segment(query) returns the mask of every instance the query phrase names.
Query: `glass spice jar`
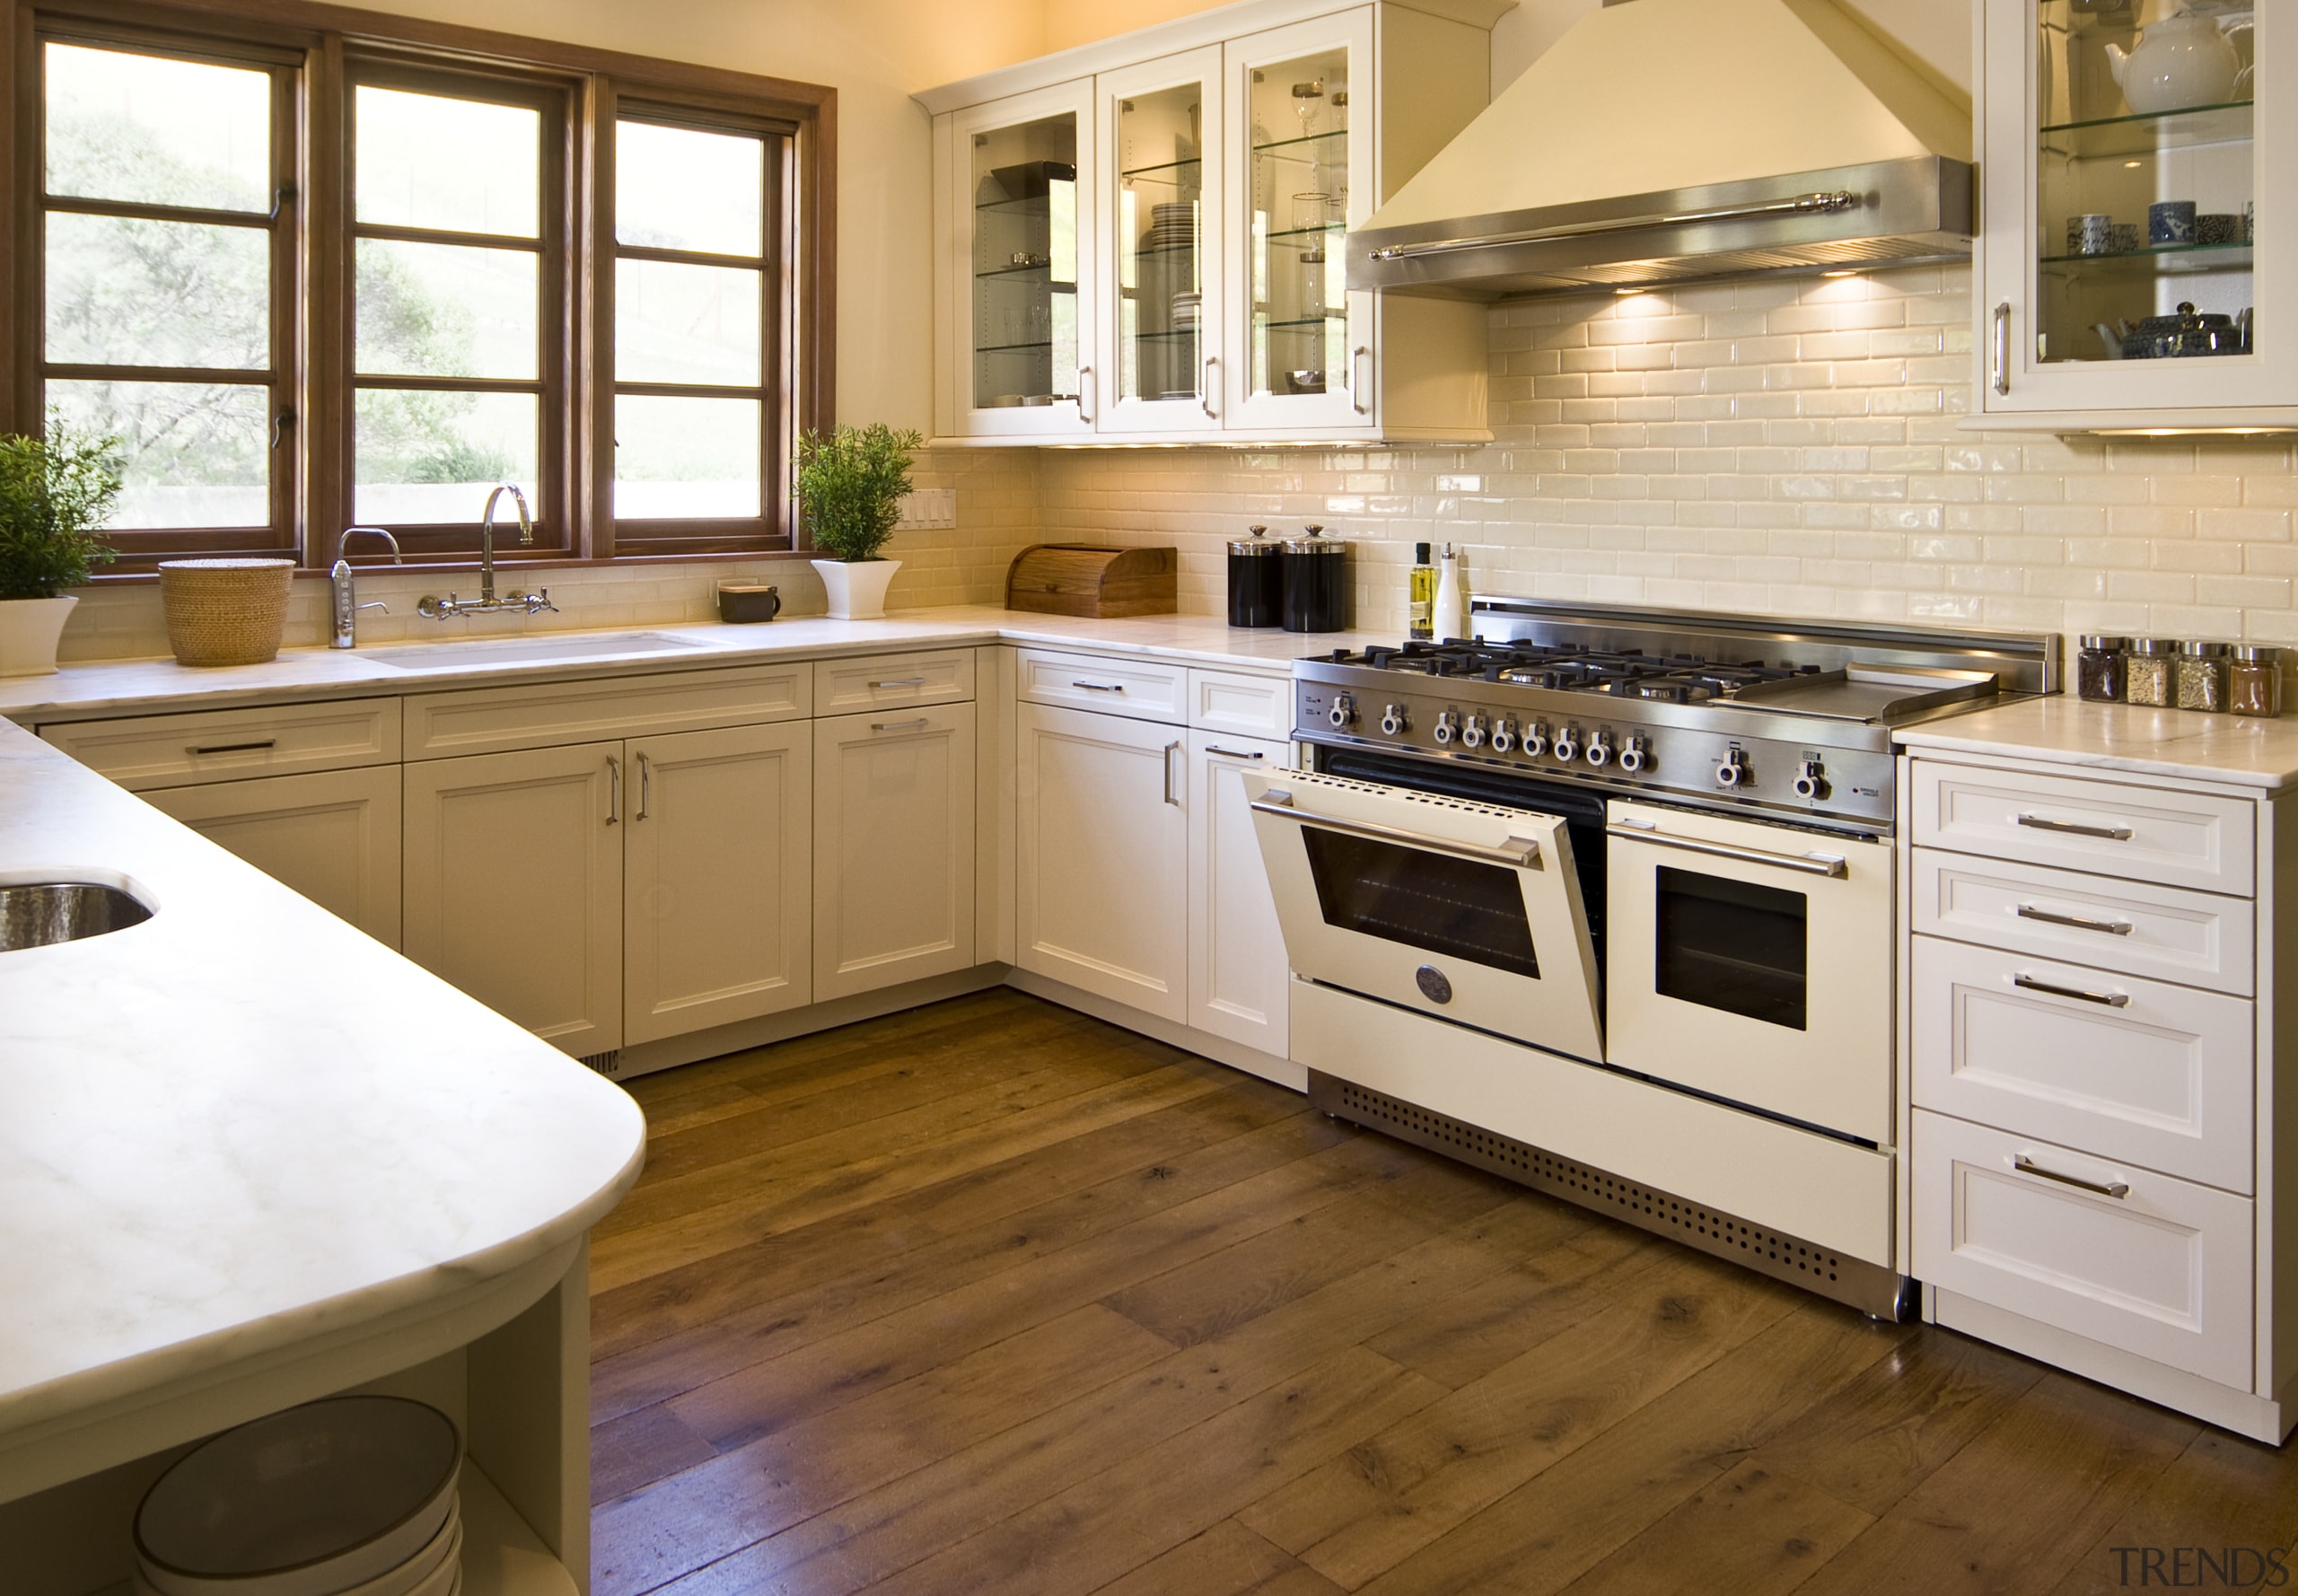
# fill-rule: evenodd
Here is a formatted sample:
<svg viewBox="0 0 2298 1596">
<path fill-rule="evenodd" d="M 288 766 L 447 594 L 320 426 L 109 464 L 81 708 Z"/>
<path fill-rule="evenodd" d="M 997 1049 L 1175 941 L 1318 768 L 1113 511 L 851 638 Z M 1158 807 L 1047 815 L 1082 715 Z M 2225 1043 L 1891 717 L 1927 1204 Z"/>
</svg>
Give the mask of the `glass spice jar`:
<svg viewBox="0 0 2298 1596">
<path fill-rule="evenodd" d="M 2124 697 L 2124 660 L 2131 641 L 2126 636 L 2087 635 L 2079 637 L 2080 652 L 2077 661 L 2077 687 L 2079 698 L 2092 702 L 2121 702 Z"/>
<path fill-rule="evenodd" d="M 2174 702 L 2178 707 L 2212 713 L 2224 713 L 2227 704 L 2229 645 L 2223 643 L 2188 641 L 2181 644 L 2174 672 Z"/>
<path fill-rule="evenodd" d="M 2125 701 L 2135 706 L 2165 707 L 2171 702 L 2173 658 L 2179 645 L 2174 640 L 2152 638 L 2136 638 L 2125 660 Z"/>
<path fill-rule="evenodd" d="M 2272 717 L 2281 713 L 2281 671 L 2278 648 L 2260 646 L 2238 646 L 2233 649 L 2229 671 L 2228 709 L 2233 715 Z"/>
</svg>

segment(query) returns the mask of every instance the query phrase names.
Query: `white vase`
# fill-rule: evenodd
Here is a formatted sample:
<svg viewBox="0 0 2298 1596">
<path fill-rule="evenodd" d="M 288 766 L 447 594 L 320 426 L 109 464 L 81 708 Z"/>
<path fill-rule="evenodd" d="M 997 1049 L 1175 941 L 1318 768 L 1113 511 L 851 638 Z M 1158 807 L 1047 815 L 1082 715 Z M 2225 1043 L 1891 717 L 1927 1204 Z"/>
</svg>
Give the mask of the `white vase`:
<svg viewBox="0 0 2298 1596">
<path fill-rule="evenodd" d="M 57 669 L 56 656 L 61 632 L 78 599 L 66 595 L 48 599 L 0 600 L 0 677 L 55 673 Z"/>
<path fill-rule="evenodd" d="M 829 596 L 829 615 L 831 618 L 853 620 L 883 618 L 887 588 L 902 562 L 892 558 L 852 562 L 816 559 L 810 563 L 820 574 Z"/>
</svg>

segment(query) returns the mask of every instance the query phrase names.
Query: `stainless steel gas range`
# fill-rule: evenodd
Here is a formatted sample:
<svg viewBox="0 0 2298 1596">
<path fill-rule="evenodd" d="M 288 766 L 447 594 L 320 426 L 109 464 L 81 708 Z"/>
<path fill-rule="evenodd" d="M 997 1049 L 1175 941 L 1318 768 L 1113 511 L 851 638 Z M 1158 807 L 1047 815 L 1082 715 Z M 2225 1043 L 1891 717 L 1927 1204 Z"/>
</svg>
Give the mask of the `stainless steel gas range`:
<svg viewBox="0 0 2298 1596">
<path fill-rule="evenodd" d="M 1896 729 L 2056 687 L 2059 640 L 1478 599 L 1469 641 L 1405 645 L 1295 662 L 1294 732 L 1305 768 L 1251 774 L 1246 787 L 1293 969 L 1293 1048 L 1320 1107 L 1495 1169 L 1885 1316 L 1901 1312 L 1908 1289 L 1893 1241 Z"/>
</svg>

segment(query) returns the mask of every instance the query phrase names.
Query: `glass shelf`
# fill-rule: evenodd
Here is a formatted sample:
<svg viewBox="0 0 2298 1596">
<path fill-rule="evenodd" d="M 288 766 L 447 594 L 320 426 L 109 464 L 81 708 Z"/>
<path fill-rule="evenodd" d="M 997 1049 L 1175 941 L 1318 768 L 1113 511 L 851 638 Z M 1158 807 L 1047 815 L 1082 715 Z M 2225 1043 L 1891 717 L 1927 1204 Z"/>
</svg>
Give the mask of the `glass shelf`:
<svg viewBox="0 0 2298 1596">
<path fill-rule="evenodd" d="M 1328 247 L 1344 235 L 1346 230 L 1345 224 L 1335 223 L 1320 227 L 1271 231 L 1265 235 L 1270 243 L 1287 243 L 1289 247 L 1306 247 L 1293 243 L 1293 241 L 1312 241 L 1313 244 Z"/>
<path fill-rule="evenodd" d="M 1266 320 L 1262 325 L 1271 331 L 1291 329 L 1320 329 L 1336 322 L 1346 322 L 1346 313 L 1341 311 L 1329 311 L 1319 315 L 1298 319 Z"/>
<path fill-rule="evenodd" d="M 1346 139 L 1348 131 L 1346 127 L 1322 133 L 1254 145 L 1252 148 L 1255 153 L 1259 153 Z"/>
<path fill-rule="evenodd" d="M 2209 145 L 2246 141 L 2253 136 L 2255 101 L 2246 101 L 2162 112 L 2042 126 L 2039 131 L 2045 151 L 2078 160 L 2149 154 Z"/>
<path fill-rule="evenodd" d="M 1134 339 L 1141 343 L 1162 343 L 1184 340 L 1196 340 L 1199 336 L 1199 329 L 1192 328 L 1169 330 L 1139 332 L 1131 335 Z"/>
<path fill-rule="evenodd" d="M 1049 195 L 1037 195 L 1016 198 L 976 202 L 975 208 L 978 214 L 1001 214 L 1049 215 Z"/>
<path fill-rule="evenodd" d="M 2147 276 L 2253 269 L 2255 250 L 2249 242 L 2225 245 L 2165 245 L 2124 254 L 2052 255 L 2040 258 L 2039 265 L 2055 269 L 2055 275 L 2070 275 L 2077 271 L 2103 276 Z"/>
<path fill-rule="evenodd" d="M 1009 267 L 975 272 L 976 280 L 1036 278 L 1052 292 L 1057 294 L 1074 294 L 1077 291 L 1075 283 L 1054 280 L 1049 277 L 1050 266 Z"/>
<path fill-rule="evenodd" d="M 1119 177 L 1127 180 L 1163 172 L 1177 172 L 1186 169 L 1202 167 L 1202 157 L 1197 157 L 1130 169 L 1119 169 Z"/>
<path fill-rule="evenodd" d="M 1049 351 L 1055 346 L 1049 339 L 1030 342 L 1008 344 L 977 345 L 974 351 L 977 355 L 1008 352 Z"/>
</svg>

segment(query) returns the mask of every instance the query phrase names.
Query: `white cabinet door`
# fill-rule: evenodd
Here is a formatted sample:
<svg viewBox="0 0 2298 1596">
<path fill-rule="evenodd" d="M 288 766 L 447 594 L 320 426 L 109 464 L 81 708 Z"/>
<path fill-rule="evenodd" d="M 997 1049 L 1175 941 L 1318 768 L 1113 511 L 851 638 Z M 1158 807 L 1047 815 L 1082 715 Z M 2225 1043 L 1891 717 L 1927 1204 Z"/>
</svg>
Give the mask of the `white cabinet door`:
<svg viewBox="0 0 2298 1596">
<path fill-rule="evenodd" d="M 1227 287 L 1219 267 L 1226 250 L 1221 48 L 1217 43 L 1098 76 L 1100 187 L 1098 215 L 1100 350 L 1096 429 L 1101 435 L 1217 433 L 1223 398 L 1219 365 Z"/>
<path fill-rule="evenodd" d="M 1092 79 L 1081 79 L 969 107 L 938 118 L 934 227 L 939 242 L 935 430 L 940 436 L 1075 440 L 1092 434 L 1095 259 Z"/>
<path fill-rule="evenodd" d="M 620 743 L 592 744 L 425 761 L 404 767 L 404 950 L 409 958 L 485 1004 L 578 1057 L 610 1051 L 622 1045 L 622 818 L 626 809 Z"/>
<path fill-rule="evenodd" d="M 976 708 L 969 703 L 828 718 L 814 723 L 814 996 L 820 1002 L 968 968 L 974 964 Z"/>
<path fill-rule="evenodd" d="M 1172 1021 L 1186 1020 L 1186 733 L 1172 726 L 1024 703 L 1017 710 L 1016 939 L 1019 966 Z"/>
<path fill-rule="evenodd" d="M 638 1044 L 800 1006 L 811 1001 L 811 728 L 809 723 L 785 723 L 634 740 L 626 744 L 624 971 L 625 1042 Z"/>
<path fill-rule="evenodd" d="M 395 766 L 276 776 L 147 792 L 145 800 L 388 946 L 400 945 L 400 770 Z"/>
<path fill-rule="evenodd" d="M 1189 737 L 1188 824 L 1188 1024 L 1281 1057 L 1287 1056 L 1290 969 L 1241 776 L 1245 771 L 1284 767 L 1287 743 L 1197 732 Z"/>
</svg>

